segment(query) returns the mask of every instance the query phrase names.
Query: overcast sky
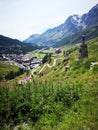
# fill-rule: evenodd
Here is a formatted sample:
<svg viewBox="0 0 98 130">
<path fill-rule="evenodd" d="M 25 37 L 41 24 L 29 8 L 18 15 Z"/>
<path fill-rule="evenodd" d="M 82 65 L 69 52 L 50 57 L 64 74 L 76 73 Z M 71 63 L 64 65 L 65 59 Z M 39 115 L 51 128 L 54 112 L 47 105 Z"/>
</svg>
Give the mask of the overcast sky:
<svg viewBox="0 0 98 130">
<path fill-rule="evenodd" d="M 88 12 L 92 7 L 96 5 L 98 1 L 96 0 L 0 0 L 0 34 L 13 38 L 16 38 L 21 40 L 25 39 L 31 35 L 35 33 L 42 33 L 48 29 L 59 25 L 65 22 L 65 21 L 70 15 L 77 14 L 81 15 Z"/>
</svg>

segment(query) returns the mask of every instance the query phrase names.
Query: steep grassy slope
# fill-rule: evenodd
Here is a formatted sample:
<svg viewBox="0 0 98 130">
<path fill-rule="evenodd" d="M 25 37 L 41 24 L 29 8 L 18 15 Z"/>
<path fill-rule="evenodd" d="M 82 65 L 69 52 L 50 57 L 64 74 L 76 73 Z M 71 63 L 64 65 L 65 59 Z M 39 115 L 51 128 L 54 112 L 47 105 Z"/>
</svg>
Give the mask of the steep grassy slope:
<svg viewBox="0 0 98 130">
<path fill-rule="evenodd" d="M 57 79 L 63 80 L 61 79 L 66 79 L 67 76 L 67 80 L 68 80 L 68 76 L 70 76 L 69 78 L 73 78 L 75 75 L 76 79 L 75 77 L 76 81 L 78 76 L 80 76 L 78 75 L 85 77 L 81 74 L 83 73 L 87 73 L 91 72 L 90 69 L 91 62 L 97 62 L 98 60 L 98 38 L 97 38 L 93 40 L 92 40 L 87 43 L 88 45 L 88 49 L 89 57 L 84 59 L 78 59 L 78 49 L 77 49 L 72 53 L 68 56 L 67 57 L 63 57 L 60 59 L 61 56 L 55 57 L 52 59 L 57 59 L 57 61 L 56 66 L 55 66 L 51 69 L 52 68 L 48 68 L 44 69 L 42 73 L 43 73 L 43 77 L 40 78 L 44 78 L 50 80 L 48 79 L 52 80 L 50 78 L 46 78 L 49 77 L 51 76 L 53 78 L 54 76 L 54 82 Z M 66 71 L 66 67 L 67 65 L 71 67 L 67 70 Z M 83 71 L 85 72 L 82 72 Z"/>
<path fill-rule="evenodd" d="M 67 57 L 63 58 L 66 60 L 60 59 L 59 59 L 56 65 L 52 69 L 47 67 L 43 70 L 43 76 L 39 77 L 51 83 L 61 84 L 61 86 L 64 84 L 68 84 L 76 86 L 77 90 L 79 89 L 80 98 L 72 107 L 69 111 L 69 113 L 65 114 L 63 121 L 59 123 L 58 124 L 56 128 L 53 128 L 53 130 L 55 129 L 60 130 L 88 130 L 86 129 L 93 130 L 97 130 L 98 128 L 98 101 L 97 103 L 98 97 L 98 64 L 97 64 L 92 67 L 91 66 L 91 62 L 98 62 L 98 38 L 95 39 L 88 42 L 88 46 L 89 58 L 81 59 L 80 60 L 76 57 L 78 57 L 78 49 Z M 71 66 L 70 67 L 68 70 L 64 67 L 67 65 Z"/>
</svg>

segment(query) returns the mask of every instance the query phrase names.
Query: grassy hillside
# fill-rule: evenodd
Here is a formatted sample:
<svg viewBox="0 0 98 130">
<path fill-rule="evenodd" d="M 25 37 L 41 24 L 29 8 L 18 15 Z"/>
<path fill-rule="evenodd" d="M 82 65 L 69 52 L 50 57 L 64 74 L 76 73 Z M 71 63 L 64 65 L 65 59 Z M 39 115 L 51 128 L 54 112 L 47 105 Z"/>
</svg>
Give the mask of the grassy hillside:
<svg viewBox="0 0 98 130">
<path fill-rule="evenodd" d="M 97 91 L 98 93 L 98 64 L 91 67 L 91 62 L 98 62 L 98 38 L 97 38 L 88 42 L 88 47 L 89 57 L 84 59 L 78 59 L 78 50 L 76 50 L 68 56 L 63 59 L 58 59 L 57 62 L 56 66 L 55 66 L 51 69 L 47 67 L 45 68 L 44 69 L 42 73 L 43 76 L 39 76 L 39 81 L 40 79 L 40 78 L 46 80 L 51 83 L 61 84 L 61 86 L 65 84 L 66 85 L 67 83 L 70 87 L 72 85 L 76 86 L 77 90 L 78 90 L 80 95 L 80 99 L 73 105 L 69 113 L 65 114 L 64 119 L 64 120 L 57 125 L 56 129 L 61 130 L 79 130 L 81 129 L 86 130 L 88 129 L 93 130 L 91 129 L 97 130 L 98 128 L 98 111 L 97 109 L 98 105 L 97 101 L 98 97 Z M 65 66 L 67 66 L 67 65 L 71 67 L 67 70 Z"/>
<path fill-rule="evenodd" d="M 38 45 L 26 44 L 16 39 L 11 39 L 11 38 L 0 35 L 0 54 L 16 54 L 27 53 L 29 51 L 33 51 L 34 50 L 42 48 L 37 46 Z"/>
<path fill-rule="evenodd" d="M 57 80 L 58 82 L 58 79 L 63 80 L 61 79 L 66 79 L 67 77 L 67 81 L 69 79 L 68 83 L 69 82 L 71 81 L 69 80 L 75 76 L 76 77 L 75 80 L 77 80 L 77 75 L 79 76 L 80 74 L 80 78 L 82 76 L 84 77 L 83 73 L 88 73 L 88 75 L 90 71 L 91 73 L 90 68 L 91 62 L 97 62 L 98 60 L 98 38 L 92 40 L 88 42 L 87 41 L 88 47 L 88 49 L 89 57 L 84 59 L 78 59 L 78 49 L 74 49 L 76 50 L 70 54 L 71 55 L 65 57 L 63 56 L 59 56 L 59 55 L 55 57 L 52 57 L 52 62 L 53 60 L 53 59 L 57 59 L 56 66 L 55 65 L 52 69 L 46 66 L 46 69 L 45 67 L 42 73 L 43 73 L 43 76 L 40 77 L 39 75 L 40 78 L 43 78 L 47 80 L 51 80 L 51 79 L 52 77 L 54 82 L 55 81 Z M 67 70 L 66 71 L 66 67 L 67 65 L 71 67 Z M 35 77 L 38 78 L 39 77 L 37 76 Z M 74 81 L 73 78 L 72 80 Z M 50 76 L 51 78 L 49 78 Z"/>
<path fill-rule="evenodd" d="M 11 63 L 0 62 L 0 81 L 5 80 L 13 79 L 18 76 L 22 74 L 23 74 L 23 70 L 19 68 Z"/>
<path fill-rule="evenodd" d="M 77 49 L 69 55 L 65 57 L 64 56 L 60 56 L 52 57 L 52 63 L 50 64 L 53 64 L 54 59 L 57 59 L 56 63 L 57 64 L 52 67 L 47 66 L 46 64 L 41 73 L 42 74 L 38 74 L 40 70 L 41 70 L 43 66 L 36 71 L 36 75 L 28 82 L 23 84 L 23 85 L 18 86 L 13 85 L 9 86 L 4 83 L 2 83 L 0 90 L 1 101 L 0 104 L 0 112 L 1 116 L 0 120 L 1 120 L 0 128 L 5 130 L 18 130 L 20 129 L 25 130 L 23 129 L 30 130 L 98 130 L 98 101 L 97 103 L 98 97 L 98 64 L 95 65 L 91 67 L 91 62 L 98 62 L 98 38 L 97 38 L 88 42 L 88 47 L 89 57 L 84 59 L 78 59 L 78 49 Z M 66 66 L 70 66 L 67 70 Z M 26 77 L 26 80 L 28 80 L 28 77 Z"/>
</svg>

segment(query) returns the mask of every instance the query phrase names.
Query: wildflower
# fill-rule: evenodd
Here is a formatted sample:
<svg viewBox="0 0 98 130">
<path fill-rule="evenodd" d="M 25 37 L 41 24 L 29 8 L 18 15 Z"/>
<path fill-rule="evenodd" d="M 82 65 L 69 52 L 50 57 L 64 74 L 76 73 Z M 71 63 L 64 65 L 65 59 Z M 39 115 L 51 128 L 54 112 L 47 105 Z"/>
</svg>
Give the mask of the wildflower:
<svg viewBox="0 0 98 130">
<path fill-rule="evenodd" d="M 0 82 L 0 88 L 2 86 L 2 82 Z"/>
<path fill-rule="evenodd" d="M 28 80 L 24 79 L 23 78 L 22 83 L 26 83 L 27 81 Z"/>
<path fill-rule="evenodd" d="M 10 85 L 10 90 L 11 92 L 14 88 L 13 84 L 11 87 Z"/>
<path fill-rule="evenodd" d="M 73 95 L 74 93 L 73 89 L 72 91 L 71 89 L 70 94 Z"/>
<path fill-rule="evenodd" d="M 8 81 L 4 79 L 3 82 L 6 83 Z"/>
<path fill-rule="evenodd" d="M 17 80 L 18 78 L 19 77 L 14 78 Z"/>
<path fill-rule="evenodd" d="M 63 81 L 60 80 L 59 83 L 61 86 L 63 83 Z"/>
<path fill-rule="evenodd" d="M 28 81 L 29 79 L 29 77 L 26 77 L 25 80 Z"/>
<path fill-rule="evenodd" d="M 32 87 L 34 87 L 34 83 L 32 83 Z"/>
<path fill-rule="evenodd" d="M 25 79 L 27 80 L 25 81 L 28 81 L 32 78 L 29 76 L 28 75 Z"/>
<path fill-rule="evenodd" d="M 42 79 L 42 84 L 45 84 L 45 79 Z"/>
</svg>

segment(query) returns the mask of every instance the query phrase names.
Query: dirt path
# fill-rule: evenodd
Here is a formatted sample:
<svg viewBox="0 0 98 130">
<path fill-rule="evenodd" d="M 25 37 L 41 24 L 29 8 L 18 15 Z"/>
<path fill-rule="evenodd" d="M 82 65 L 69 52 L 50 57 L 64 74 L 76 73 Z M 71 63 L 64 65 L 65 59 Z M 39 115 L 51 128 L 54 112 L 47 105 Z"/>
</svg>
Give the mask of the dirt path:
<svg viewBox="0 0 98 130">
<path fill-rule="evenodd" d="M 98 61 L 96 62 L 91 62 L 90 69 L 91 71 L 94 65 L 98 65 Z"/>
<path fill-rule="evenodd" d="M 34 71 L 35 73 L 37 69 L 41 67 L 40 66 L 32 70 L 31 75 L 34 75 Z"/>
<path fill-rule="evenodd" d="M 56 63 L 57 59 L 63 59 L 65 58 L 58 58 L 56 59 L 54 59 L 53 65 L 49 65 L 48 63 L 44 65 L 40 71 L 39 72 L 40 74 L 47 65 L 50 69 L 51 68 L 53 67 L 57 64 Z"/>
</svg>

